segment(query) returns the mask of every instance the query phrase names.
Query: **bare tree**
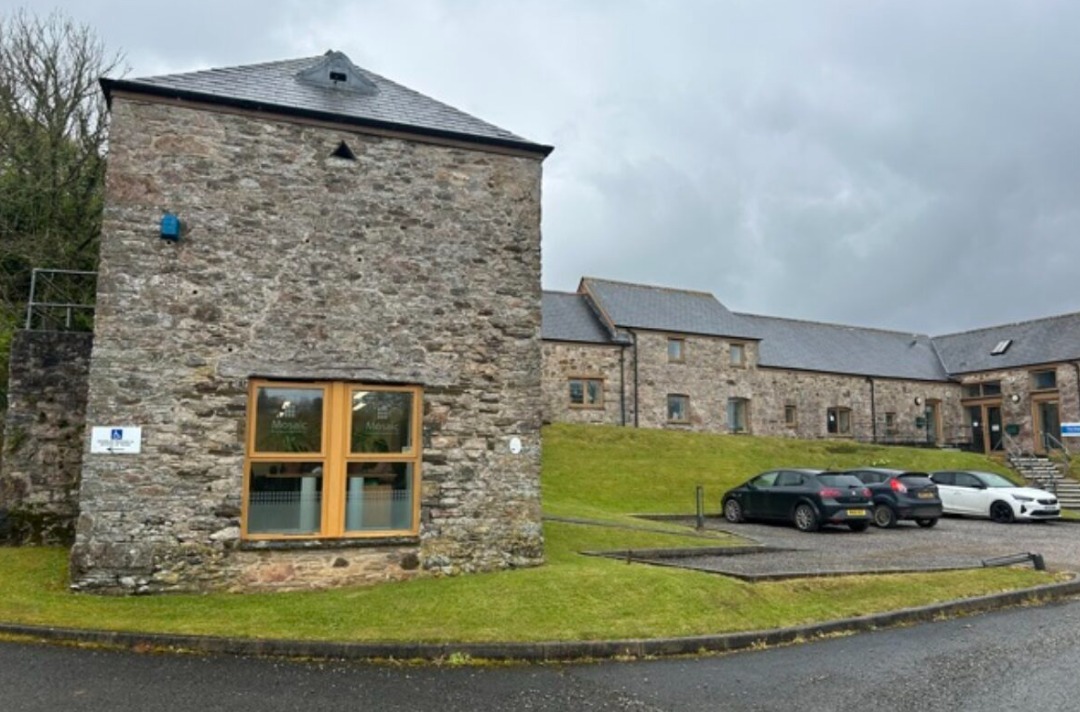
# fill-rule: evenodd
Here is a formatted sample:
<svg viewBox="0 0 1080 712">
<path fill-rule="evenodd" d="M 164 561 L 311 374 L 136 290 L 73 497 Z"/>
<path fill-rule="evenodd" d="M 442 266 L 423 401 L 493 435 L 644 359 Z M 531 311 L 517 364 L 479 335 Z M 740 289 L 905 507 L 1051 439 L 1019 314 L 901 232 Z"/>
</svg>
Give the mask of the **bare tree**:
<svg viewBox="0 0 1080 712">
<path fill-rule="evenodd" d="M 91 29 L 57 12 L 43 19 L 21 10 L 0 18 L 0 391 L 7 377 L 7 344 L 23 313 L 31 268 L 37 266 L 92 270 L 96 264 L 97 240 L 100 228 L 105 161 L 107 113 L 98 83 L 100 76 L 123 71 L 121 54 L 109 54 Z"/>
</svg>

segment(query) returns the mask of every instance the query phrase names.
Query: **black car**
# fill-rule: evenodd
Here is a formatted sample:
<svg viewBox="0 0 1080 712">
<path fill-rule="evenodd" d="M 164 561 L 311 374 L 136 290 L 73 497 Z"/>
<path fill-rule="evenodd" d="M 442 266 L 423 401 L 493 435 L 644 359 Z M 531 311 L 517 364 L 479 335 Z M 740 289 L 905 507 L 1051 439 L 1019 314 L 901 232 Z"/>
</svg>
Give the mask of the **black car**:
<svg viewBox="0 0 1080 712">
<path fill-rule="evenodd" d="M 809 532 L 815 531 L 824 524 L 844 524 L 854 531 L 865 531 L 870 523 L 872 505 L 870 491 L 856 478 L 846 474 L 810 469 L 780 469 L 762 473 L 745 483 L 725 493 L 722 499 L 722 512 L 729 522 L 735 523 L 750 519 L 792 521 L 800 531 Z"/>
<path fill-rule="evenodd" d="M 928 473 L 885 468 L 868 467 L 849 471 L 845 473 L 857 478 L 870 489 L 874 506 L 873 511 L 873 520 L 876 527 L 893 528 L 899 520 L 914 520 L 919 527 L 928 528 L 935 526 L 943 513 L 943 507 L 936 484 L 930 478 Z"/>
</svg>

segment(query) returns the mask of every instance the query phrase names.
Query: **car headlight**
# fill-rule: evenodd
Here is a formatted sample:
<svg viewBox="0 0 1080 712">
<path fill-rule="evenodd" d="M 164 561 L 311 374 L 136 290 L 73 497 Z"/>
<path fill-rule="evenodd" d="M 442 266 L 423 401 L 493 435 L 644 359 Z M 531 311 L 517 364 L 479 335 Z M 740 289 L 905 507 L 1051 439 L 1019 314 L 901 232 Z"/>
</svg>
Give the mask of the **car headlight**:
<svg viewBox="0 0 1080 712">
<path fill-rule="evenodd" d="M 1017 501 L 1022 502 L 1030 502 L 1034 500 L 1033 497 L 1015 494 L 1011 494 L 1012 498 Z"/>
</svg>

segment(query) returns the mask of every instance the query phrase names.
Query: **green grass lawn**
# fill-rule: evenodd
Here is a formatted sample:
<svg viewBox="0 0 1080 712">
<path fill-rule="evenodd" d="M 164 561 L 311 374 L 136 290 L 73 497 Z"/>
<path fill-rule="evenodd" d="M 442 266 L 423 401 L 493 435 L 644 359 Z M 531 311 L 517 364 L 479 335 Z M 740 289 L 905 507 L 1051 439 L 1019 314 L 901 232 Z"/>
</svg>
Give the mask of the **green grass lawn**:
<svg viewBox="0 0 1080 712">
<path fill-rule="evenodd" d="M 545 512 L 552 515 L 587 517 L 653 528 L 649 530 L 548 521 L 545 526 L 547 564 L 539 568 L 447 578 L 428 578 L 369 587 L 298 593 L 182 595 L 118 598 L 71 594 L 67 589 L 66 552 L 50 548 L 0 548 L 0 621 L 42 625 L 253 637 L 369 641 L 463 642 L 590 639 L 710 634 L 792 625 L 881 611 L 1050 582 L 1053 577 L 1026 569 L 1003 569 L 911 575 L 857 576 L 750 584 L 723 576 L 579 555 L 579 551 L 714 546 L 740 542 L 721 535 L 705 537 L 676 533 L 673 525 L 650 524 L 628 517 L 633 512 L 694 512 L 693 487 L 704 484 L 711 510 L 715 511 L 722 490 L 761 469 L 778 465 L 845 466 L 868 462 L 929 469 L 951 466 L 990 467 L 985 460 L 970 455 L 837 444 L 589 427 L 554 426 L 545 431 L 543 488 Z"/>
</svg>

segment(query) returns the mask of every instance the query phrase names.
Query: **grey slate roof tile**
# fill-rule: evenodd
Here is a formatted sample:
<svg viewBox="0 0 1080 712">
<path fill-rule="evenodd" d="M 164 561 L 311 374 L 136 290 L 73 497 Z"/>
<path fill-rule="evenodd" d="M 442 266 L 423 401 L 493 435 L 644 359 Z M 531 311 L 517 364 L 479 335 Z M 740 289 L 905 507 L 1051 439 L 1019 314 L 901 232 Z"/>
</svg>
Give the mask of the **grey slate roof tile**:
<svg viewBox="0 0 1080 712">
<path fill-rule="evenodd" d="M 1080 360 L 1080 312 L 933 337 L 933 343 L 946 368 L 953 374 L 1020 367 L 1055 362 Z M 990 355 L 995 345 L 1004 340 L 1013 340 L 1006 353 L 996 356 Z"/>
<path fill-rule="evenodd" d="M 102 86 L 109 97 L 114 89 L 175 96 L 286 113 L 300 113 L 314 116 L 442 135 L 525 149 L 545 155 L 551 151 L 551 147 L 540 145 L 393 82 L 372 72 L 356 67 L 341 53 L 329 51 L 326 55 L 235 67 L 210 69 L 188 73 L 122 80 L 102 79 Z M 360 92 L 331 88 L 297 77 L 300 72 L 330 61 L 342 62 L 375 87 L 375 92 Z"/>
<path fill-rule="evenodd" d="M 711 294 L 707 293 L 611 281 L 585 277 L 581 283 L 614 325 L 621 328 L 634 328 L 695 334 L 753 339 L 758 338 L 751 325 L 732 313 Z"/>
<path fill-rule="evenodd" d="M 759 346 L 759 362 L 761 366 L 868 376 L 937 381 L 948 380 L 948 376 L 935 352 L 929 336 L 924 335 L 762 316 L 738 314 L 747 321 L 763 336 Z"/>
<path fill-rule="evenodd" d="M 542 338 L 548 340 L 608 344 L 613 343 L 607 331 L 594 313 L 582 294 L 545 291 L 542 295 Z"/>
</svg>

